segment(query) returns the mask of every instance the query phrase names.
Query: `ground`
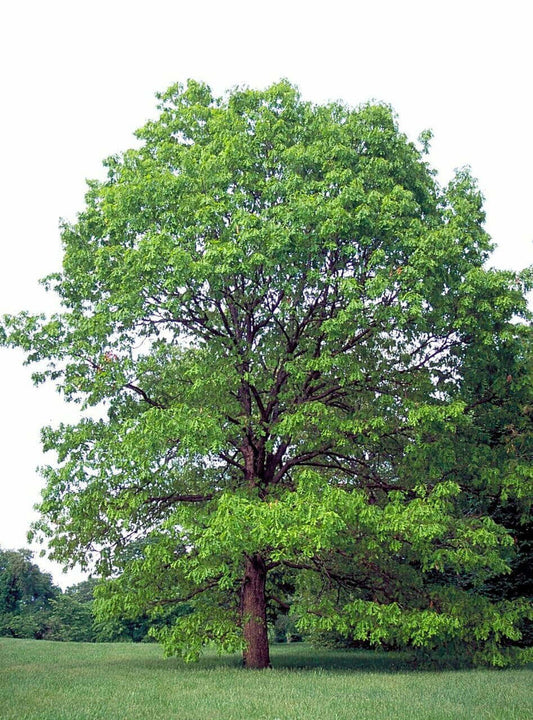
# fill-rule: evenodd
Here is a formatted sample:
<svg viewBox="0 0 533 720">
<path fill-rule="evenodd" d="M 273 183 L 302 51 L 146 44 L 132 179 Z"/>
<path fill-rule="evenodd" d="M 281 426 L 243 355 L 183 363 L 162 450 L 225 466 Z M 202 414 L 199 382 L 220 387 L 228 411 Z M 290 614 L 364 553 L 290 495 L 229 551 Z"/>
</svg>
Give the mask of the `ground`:
<svg viewBox="0 0 533 720">
<path fill-rule="evenodd" d="M 240 668 L 240 657 L 208 654 L 198 664 L 186 665 L 179 660 L 163 658 L 160 647 L 150 644 L 100 644 L 58 643 L 0 638 L 0 717 L 4 720 L 311 720 L 469 720 L 529 720 L 533 715 L 533 667 L 511 670 L 417 671 L 407 664 L 405 655 L 374 652 L 318 651 L 308 644 L 274 645 L 272 653 L 273 670 L 247 671 Z"/>
</svg>

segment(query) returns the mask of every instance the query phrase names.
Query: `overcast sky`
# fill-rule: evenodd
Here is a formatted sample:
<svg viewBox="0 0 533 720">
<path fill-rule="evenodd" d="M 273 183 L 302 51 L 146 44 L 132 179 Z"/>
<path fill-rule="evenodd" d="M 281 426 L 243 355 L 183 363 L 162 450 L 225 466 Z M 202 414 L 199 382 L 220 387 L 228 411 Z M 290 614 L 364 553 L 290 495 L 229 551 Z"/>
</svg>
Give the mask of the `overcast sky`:
<svg viewBox="0 0 533 720">
<path fill-rule="evenodd" d="M 154 93 L 188 77 L 206 81 L 218 94 L 240 83 L 262 88 L 283 77 L 298 85 L 305 99 L 318 102 L 341 99 L 352 106 L 373 98 L 390 103 L 398 113 L 400 127 L 414 141 L 426 127 L 434 131 L 430 161 L 445 183 L 455 168 L 469 164 L 486 198 L 487 227 L 498 247 L 491 264 L 516 269 L 533 263 L 533 230 L 530 217 L 533 206 L 532 58 L 531 19 L 526 0 L 488 3 L 476 0 L 366 0 L 329 0 L 323 3 L 295 0 L 206 0 L 202 2 L 113 0 L 21 0 L 3 3 L 0 11 L 1 123 L 1 219 L 0 312 L 51 310 L 55 302 L 38 287 L 38 279 L 59 268 L 61 259 L 58 226 L 59 217 L 73 218 L 83 206 L 85 178 L 102 177 L 101 160 L 132 145 L 132 132 L 156 115 Z M 1 380 L 0 447 L 1 453 L 0 548 L 27 547 L 26 535 L 43 482 L 35 468 L 48 460 L 40 452 L 39 427 L 77 418 L 73 408 L 65 407 L 53 388 L 34 388 L 19 353 L 0 349 Z M 77 581 L 80 576 L 39 560 L 63 587 Z"/>
</svg>

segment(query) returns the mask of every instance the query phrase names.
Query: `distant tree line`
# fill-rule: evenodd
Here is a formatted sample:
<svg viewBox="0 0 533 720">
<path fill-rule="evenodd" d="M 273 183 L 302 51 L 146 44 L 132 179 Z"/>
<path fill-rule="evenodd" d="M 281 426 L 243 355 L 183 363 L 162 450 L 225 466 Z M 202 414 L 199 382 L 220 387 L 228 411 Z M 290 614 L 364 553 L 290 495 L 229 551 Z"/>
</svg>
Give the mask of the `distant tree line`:
<svg viewBox="0 0 533 720">
<path fill-rule="evenodd" d="M 33 553 L 29 550 L 4 550 L 0 548 L 0 636 L 61 641 L 92 642 L 149 641 L 148 630 L 154 623 L 145 616 L 130 618 L 114 617 L 108 620 L 99 620 L 95 606 L 95 589 L 100 581 L 94 577 L 69 587 L 64 591 L 53 583 L 51 575 L 42 571 L 33 561 Z M 186 609 L 182 608 L 173 611 L 183 613 Z M 161 623 L 167 622 L 168 618 L 162 617 Z"/>
</svg>

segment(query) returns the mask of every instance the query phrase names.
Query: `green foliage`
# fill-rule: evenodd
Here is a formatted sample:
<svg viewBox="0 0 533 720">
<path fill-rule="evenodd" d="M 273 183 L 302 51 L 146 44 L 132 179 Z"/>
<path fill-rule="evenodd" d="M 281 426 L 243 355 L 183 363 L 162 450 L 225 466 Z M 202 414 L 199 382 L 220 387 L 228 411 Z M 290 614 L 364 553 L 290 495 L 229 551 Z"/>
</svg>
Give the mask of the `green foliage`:
<svg viewBox="0 0 533 720">
<path fill-rule="evenodd" d="M 64 593 L 57 587 L 53 585 L 51 575 L 42 572 L 32 561 L 32 552 L 28 550 L 0 550 L 0 636 L 61 641 L 90 642 L 135 641 L 147 640 L 151 624 L 146 616 L 125 617 L 120 614 L 104 623 L 95 619 L 94 604 L 94 592 L 100 581 L 92 578 L 66 589 Z"/>
<path fill-rule="evenodd" d="M 53 585 L 51 575 L 41 572 L 37 565 L 32 562 L 32 552 L 25 550 L 0 550 L 0 635 L 21 638 L 40 638 L 46 635 L 48 626 L 50 605 L 61 591 Z"/>
<path fill-rule="evenodd" d="M 94 642 L 96 638 L 92 608 L 92 602 L 81 602 L 70 594 L 62 594 L 50 602 L 50 610 L 46 632 L 44 635 L 45 639 L 52 640 L 84 642 Z"/>
<path fill-rule="evenodd" d="M 85 210 L 63 228 L 63 270 L 44 282 L 61 297 L 62 311 L 50 318 L 21 315 L 4 319 L 3 342 L 26 349 L 29 362 L 40 363 L 35 382 L 53 380 L 66 397 L 90 412 L 76 425 L 43 430 L 44 447 L 57 453 L 57 462 L 43 469 L 46 484 L 34 533 L 48 537 L 53 555 L 66 563 L 95 561 L 98 573 L 113 578 L 98 600 L 101 617 L 147 617 L 168 651 L 195 658 L 207 642 L 227 649 L 250 644 L 250 628 L 264 623 L 267 601 L 257 574 L 260 568 L 298 573 L 289 599 L 301 630 L 340 633 L 367 643 L 434 649 L 454 642 L 480 660 L 502 665 L 517 649 L 529 602 L 490 597 L 490 579 L 510 571 L 515 550 L 510 526 L 495 511 L 502 502 L 517 501 L 526 512 L 532 496 L 531 445 L 531 338 L 525 293 L 531 286 L 531 272 L 515 273 L 486 269 L 492 245 L 483 227 L 482 197 L 468 170 L 459 171 L 447 188 L 439 187 L 421 152 L 400 131 L 389 106 L 312 106 L 285 80 L 261 92 L 241 89 L 215 99 L 207 86 L 194 82 L 174 86 L 159 97 L 159 117 L 136 133 L 141 146 L 106 160 L 107 180 L 89 183 Z M 252 586 L 257 616 L 246 616 Z M 278 595 L 279 586 L 267 580 L 268 595 Z"/>
<path fill-rule="evenodd" d="M 19 612 L 26 610 L 40 610 L 46 607 L 50 599 L 56 596 L 59 590 L 53 585 L 51 575 L 42 572 L 32 561 L 32 552 L 25 550 L 0 550 L 0 613 Z"/>
</svg>

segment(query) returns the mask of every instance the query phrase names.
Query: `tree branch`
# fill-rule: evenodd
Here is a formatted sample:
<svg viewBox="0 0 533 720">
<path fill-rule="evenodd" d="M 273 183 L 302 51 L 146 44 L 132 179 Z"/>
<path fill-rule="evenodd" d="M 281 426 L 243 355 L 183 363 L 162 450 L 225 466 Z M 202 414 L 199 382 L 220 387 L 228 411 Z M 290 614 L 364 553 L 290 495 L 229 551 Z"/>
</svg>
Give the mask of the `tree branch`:
<svg viewBox="0 0 533 720">
<path fill-rule="evenodd" d="M 179 502 L 192 503 L 197 503 L 206 502 L 210 500 L 214 497 L 214 493 L 213 493 L 203 495 L 197 494 L 181 495 L 183 494 L 172 494 L 165 496 L 152 496 L 147 498 L 145 502 L 151 502 L 156 503 L 158 502 L 166 504 L 171 504 Z"/>
</svg>

